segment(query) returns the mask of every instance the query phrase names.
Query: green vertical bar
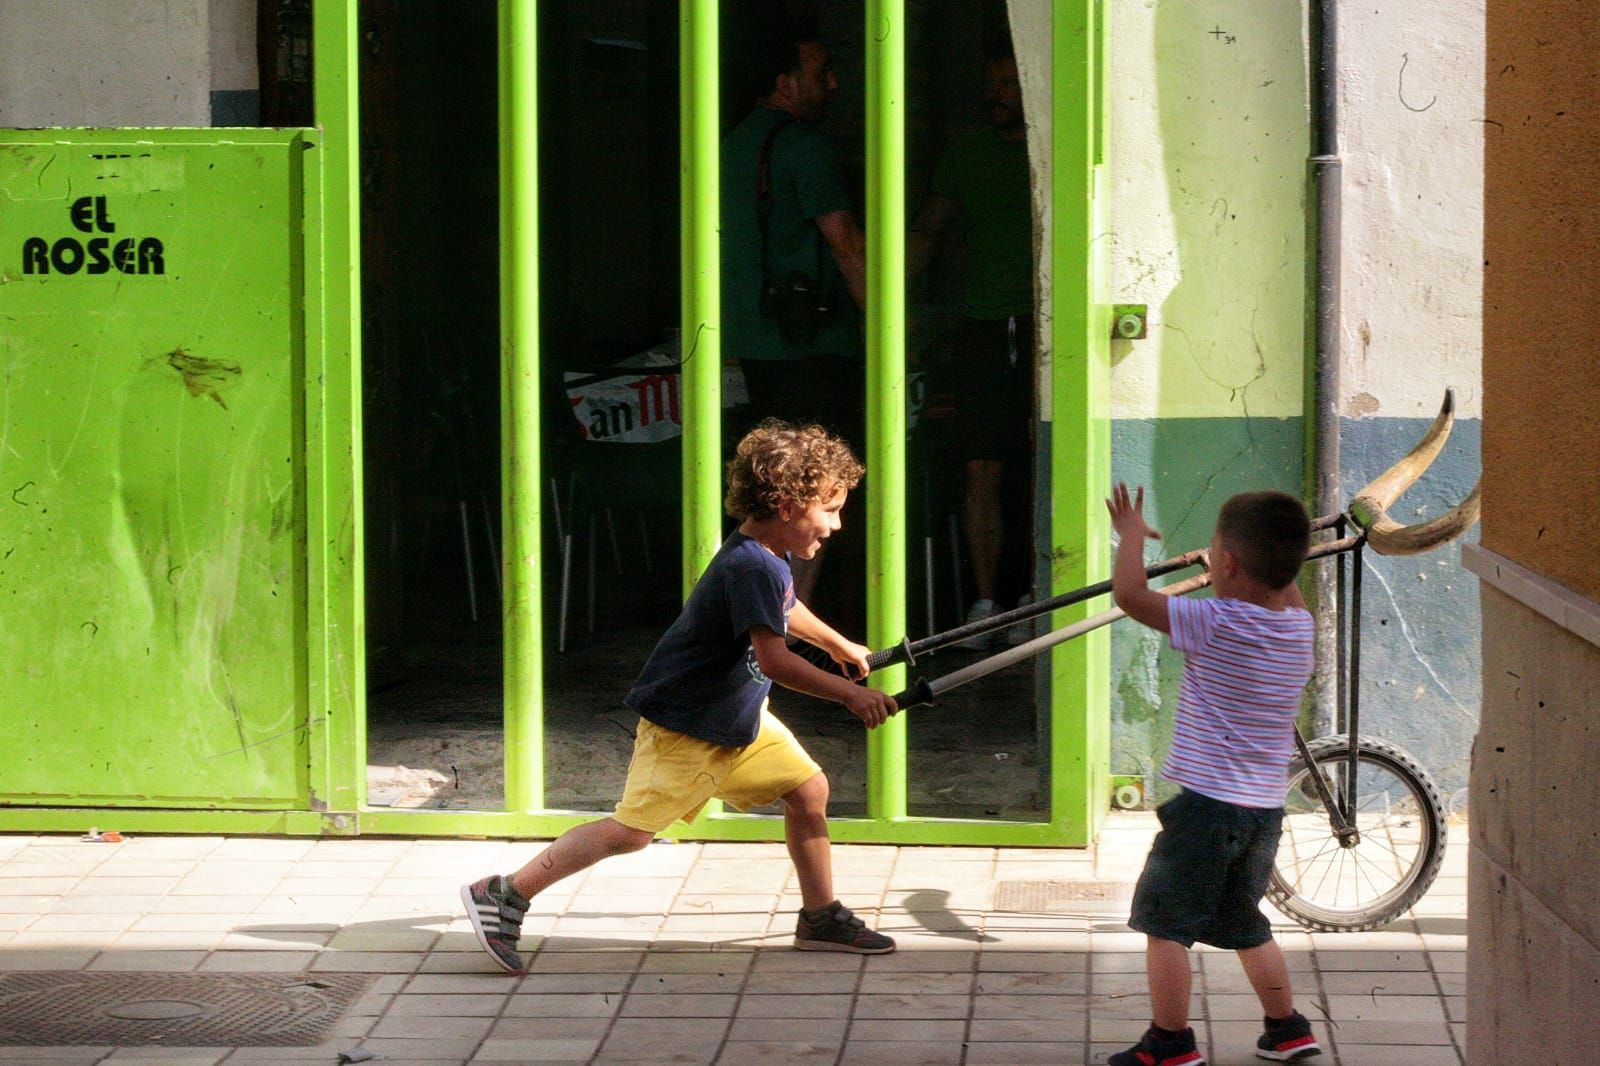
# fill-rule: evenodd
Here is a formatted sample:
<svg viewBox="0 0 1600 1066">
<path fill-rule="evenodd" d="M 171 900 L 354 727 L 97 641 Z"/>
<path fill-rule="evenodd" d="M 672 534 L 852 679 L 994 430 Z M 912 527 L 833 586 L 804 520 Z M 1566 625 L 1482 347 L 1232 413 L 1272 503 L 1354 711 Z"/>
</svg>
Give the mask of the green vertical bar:
<svg viewBox="0 0 1600 1066">
<path fill-rule="evenodd" d="M 905 415 L 905 21 L 903 0 L 869 0 L 866 11 L 867 271 L 867 466 L 870 489 L 868 496 L 868 643 L 875 648 L 890 646 L 905 635 L 906 566 Z M 897 716 L 868 735 L 868 813 L 873 818 L 903 818 L 906 814 L 906 718 Z M 874 687 L 895 692 L 905 685 L 903 665 L 873 674 Z"/>
<path fill-rule="evenodd" d="M 713 556 L 721 540 L 721 496 L 720 195 L 718 0 L 682 0 L 680 7 L 680 157 L 682 221 L 681 397 L 684 431 L 682 438 L 682 582 L 686 597 Z"/>
<path fill-rule="evenodd" d="M 502 433 L 504 712 L 506 805 L 513 812 L 543 808 L 543 763 L 541 629 L 541 526 L 538 320 L 539 314 L 536 3 L 532 0 L 500 0 L 498 30 L 499 82 L 499 173 L 501 309 L 501 413 Z"/>
<path fill-rule="evenodd" d="M 680 164 L 681 246 L 680 381 L 684 431 L 681 440 L 682 523 L 681 582 L 685 599 L 713 557 L 721 541 L 721 403 L 719 17 L 717 0 L 680 0 Z M 712 799 L 695 822 L 697 826 L 722 813 L 722 802 Z"/>
<path fill-rule="evenodd" d="M 309 651 L 311 736 L 322 726 L 325 745 L 312 744 L 312 809 L 357 810 L 366 802 L 365 660 L 360 311 L 358 38 L 356 0 L 331 0 L 313 5 L 314 107 L 318 131 L 309 138 L 321 153 L 320 315 L 306 326 L 320 331 L 320 352 L 307 352 L 321 364 L 307 369 L 307 638 Z"/>
<path fill-rule="evenodd" d="M 1103 85 L 1094 68 L 1099 55 L 1096 36 L 1105 29 L 1096 16 L 1101 0 L 1056 0 L 1053 7 L 1052 142 L 1053 166 L 1051 256 L 1052 292 L 1051 348 L 1052 354 L 1052 591 L 1057 594 L 1105 579 L 1109 571 L 1110 543 L 1104 503 L 1110 476 L 1109 389 L 1109 308 L 1096 289 L 1104 274 L 1095 261 L 1101 227 L 1096 208 L 1106 200 L 1097 194 L 1096 125 L 1104 109 L 1095 92 Z M 1105 628 L 1058 646 L 1052 654 L 1051 820 L 1063 830 L 1066 845 L 1090 843 L 1109 803 L 1109 631 Z M 1087 616 L 1092 608 L 1088 603 L 1055 614 L 1057 627 Z"/>
</svg>

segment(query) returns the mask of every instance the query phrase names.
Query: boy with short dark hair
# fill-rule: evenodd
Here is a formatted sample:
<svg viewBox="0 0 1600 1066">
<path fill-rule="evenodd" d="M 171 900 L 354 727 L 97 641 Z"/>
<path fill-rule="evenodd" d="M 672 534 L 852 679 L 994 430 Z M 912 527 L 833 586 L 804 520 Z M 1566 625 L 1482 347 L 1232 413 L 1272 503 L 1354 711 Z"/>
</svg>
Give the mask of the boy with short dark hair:
<svg viewBox="0 0 1600 1066">
<path fill-rule="evenodd" d="M 1260 907 L 1280 837 L 1293 735 L 1302 692 L 1313 671 L 1313 622 L 1294 582 L 1309 546 L 1310 522 L 1300 501 L 1280 492 L 1252 492 L 1231 497 L 1222 508 L 1208 553 L 1214 598 L 1202 601 L 1164 595 L 1148 586 L 1143 557 L 1144 540 L 1159 537 L 1143 520 L 1143 487 L 1134 496 L 1119 482 L 1107 504 L 1119 540 L 1113 577 L 1115 602 L 1131 618 L 1164 633 L 1185 657 L 1174 738 L 1161 775 L 1184 790 L 1157 810 L 1161 826 L 1135 891 L 1129 926 L 1147 934 L 1147 968 L 1154 1020 L 1137 1045 L 1108 1059 L 1111 1066 L 1200 1066 L 1205 1062 L 1188 1022 L 1190 971 L 1187 950 L 1196 941 L 1236 951 L 1265 1012 L 1257 1056 L 1287 1062 L 1321 1053 L 1308 1020 L 1294 1008 L 1287 964 Z"/>
<path fill-rule="evenodd" d="M 790 634 L 824 650 L 842 669 L 866 676 L 868 649 L 841 636 L 796 599 L 788 559 L 811 559 L 840 524 L 839 512 L 864 471 L 845 443 L 817 426 L 767 421 L 740 440 L 730 466 L 726 510 L 741 522 L 708 565 L 680 614 L 653 650 L 626 701 L 641 717 L 623 796 L 612 817 L 573 827 L 511 876 L 492 875 L 460 890 L 478 941 L 502 969 L 518 974 L 525 968 L 516 946 L 529 900 L 550 885 L 611 855 L 640 850 L 677 819 L 692 819 L 712 797 L 743 809 L 783 800 L 786 842 L 800 882 L 802 901 L 794 943 L 797 949 L 882 954 L 894 951 L 894 940 L 871 930 L 834 897 L 826 816 L 828 780 L 788 729 L 766 707 L 772 683 L 843 704 L 873 729 L 898 710 L 891 697 L 820 669 L 787 648 Z"/>
</svg>

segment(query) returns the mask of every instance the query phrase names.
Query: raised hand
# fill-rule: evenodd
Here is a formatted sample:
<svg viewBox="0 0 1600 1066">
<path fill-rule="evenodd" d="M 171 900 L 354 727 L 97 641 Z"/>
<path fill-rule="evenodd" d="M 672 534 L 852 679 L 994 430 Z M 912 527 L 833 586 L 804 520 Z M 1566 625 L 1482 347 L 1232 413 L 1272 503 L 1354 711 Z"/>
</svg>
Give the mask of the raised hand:
<svg viewBox="0 0 1600 1066">
<path fill-rule="evenodd" d="M 1141 485 L 1133 496 L 1124 482 L 1118 482 L 1113 489 L 1112 497 L 1106 501 L 1113 528 L 1121 540 L 1142 544 L 1144 539 L 1161 539 L 1161 534 L 1150 528 L 1143 517 L 1144 489 Z"/>
</svg>

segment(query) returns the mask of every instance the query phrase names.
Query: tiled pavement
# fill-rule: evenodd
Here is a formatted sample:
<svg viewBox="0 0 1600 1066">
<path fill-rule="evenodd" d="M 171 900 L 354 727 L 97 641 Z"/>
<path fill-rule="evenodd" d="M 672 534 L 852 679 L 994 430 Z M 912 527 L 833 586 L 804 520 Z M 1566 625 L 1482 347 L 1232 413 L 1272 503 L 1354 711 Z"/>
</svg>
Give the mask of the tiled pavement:
<svg viewBox="0 0 1600 1066">
<path fill-rule="evenodd" d="M 460 882 L 518 865 L 542 844 L 500 841 L 150 837 L 103 845 L 67 836 L 0 836 L 0 971 L 368 972 L 381 976 L 321 1047 L 0 1047 L 0 1060 L 59 1063 L 336 1062 L 341 1051 L 365 1048 L 386 1064 L 598 1062 L 785 1063 L 1097 1063 L 1138 1037 L 1148 1017 L 1141 938 L 1111 905 L 1043 915 L 993 911 L 998 882 L 1135 879 L 1155 826 L 1152 814 L 1116 814 L 1091 850 L 837 846 L 834 853 L 839 896 L 901 942 L 898 953 L 873 959 L 790 950 L 797 895 L 791 867 L 781 844 L 662 844 L 603 864 L 537 898 L 524 931 L 531 972 L 520 978 L 497 974 L 478 950 L 455 893 Z M 1463 1047 L 1465 936 L 1465 824 L 1455 823 L 1442 876 L 1411 916 L 1380 932 L 1312 935 L 1280 923 L 1301 1009 L 1314 1020 L 1327 1052 L 1320 1061 L 1358 1066 L 1457 1064 Z M 1231 954 L 1197 951 L 1194 1021 L 1212 1064 L 1252 1062 L 1260 1010 Z"/>
</svg>

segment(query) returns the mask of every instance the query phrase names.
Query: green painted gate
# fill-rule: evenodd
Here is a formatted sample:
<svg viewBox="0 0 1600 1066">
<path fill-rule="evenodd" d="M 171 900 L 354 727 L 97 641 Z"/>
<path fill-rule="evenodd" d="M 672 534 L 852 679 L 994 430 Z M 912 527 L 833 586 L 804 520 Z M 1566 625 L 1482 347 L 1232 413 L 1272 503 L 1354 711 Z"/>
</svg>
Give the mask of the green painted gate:
<svg viewBox="0 0 1600 1066">
<path fill-rule="evenodd" d="M 114 806 L 120 827 L 138 830 L 545 836 L 593 815 L 544 810 L 542 709 L 535 21 L 533 0 L 501 0 L 502 386 L 505 595 L 506 812 L 374 811 L 365 808 L 358 302 L 354 0 L 315 4 L 317 131 L 0 131 L 0 191 L 11 199 L 0 224 L 0 296 L 6 400 L 0 414 L 0 486 L 12 494 L 0 532 L 0 660 L 7 664 L 0 738 L 18 752 L 0 787 L 0 828 L 80 829 Z M 1108 309 L 1098 289 L 1103 114 L 1102 0 L 1055 0 L 1052 25 L 1050 478 L 1054 592 L 1102 579 L 1110 558 L 1100 499 L 1109 476 Z M 868 18 L 868 316 L 869 643 L 881 648 L 905 634 L 904 0 L 870 0 Z M 699 346 L 683 369 L 685 582 L 700 572 L 720 537 L 716 0 L 682 0 L 683 333 Z M 1034 845 L 1088 843 L 1108 802 L 1107 643 L 1104 631 L 1055 649 L 1051 665 L 1051 819 L 1039 823 L 918 819 L 906 814 L 906 715 L 869 735 L 868 816 L 833 822 L 836 840 Z M 777 839 L 782 820 L 711 810 L 676 835 L 705 839 Z M 903 667 L 874 678 L 890 691 L 904 686 Z M 1087 605 L 1054 616 L 1057 626 L 1088 614 Z M 160 250 L 121 245 L 127 238 L 159 240 Z"/>
<path fill-rule="evenodd" d="M 0 477 L 10 496 L 3 528 L 5 602 L 0 618 L 0 661 L 7 663 L 0 741 L 10 753 L 1 789 L 7 802 L 303 808 L 308 793 L 303 436 L 305 245 L 300 193 L 310 156 L 298 132 L 272 132 L 222 143 L 207 132 L 154 131 L 136 138 L 125 132 L 4 136 L 0 226 L 5 392 Z"/>
</svg>

